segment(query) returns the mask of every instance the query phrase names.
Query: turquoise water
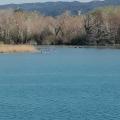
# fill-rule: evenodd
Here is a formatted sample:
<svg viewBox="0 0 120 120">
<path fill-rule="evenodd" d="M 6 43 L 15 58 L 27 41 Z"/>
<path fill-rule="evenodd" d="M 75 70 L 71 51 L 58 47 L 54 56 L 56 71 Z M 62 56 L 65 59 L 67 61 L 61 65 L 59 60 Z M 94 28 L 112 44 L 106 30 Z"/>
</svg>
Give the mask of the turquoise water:
<svg viewBox="0 0 120 120">
<path fill-rule="evenodd" d="M 0 54 L 0 120 L 120 120 L 120 50 L 110 49 L 102 49 L 82 48 L 52 47 L 47 48 L 42 48 L 42 53 L 35 53 L 13 54 Z"/>
</svg>

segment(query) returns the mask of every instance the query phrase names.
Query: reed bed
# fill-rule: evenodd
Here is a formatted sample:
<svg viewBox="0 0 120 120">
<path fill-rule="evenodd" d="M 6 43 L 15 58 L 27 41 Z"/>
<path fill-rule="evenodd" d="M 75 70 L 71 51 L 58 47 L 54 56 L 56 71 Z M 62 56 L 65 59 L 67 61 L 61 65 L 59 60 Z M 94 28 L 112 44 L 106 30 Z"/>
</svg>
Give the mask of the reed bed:
<svg viewBox="0 0 120 120">
<path fill-rule="evenodd" d="M 16 53 L 20 52 L 18 53 L 29 52 L 36 52 L 37 50 L 34 46 L 30 45 L 0 45 L 0 53 Z"/>
</svg>

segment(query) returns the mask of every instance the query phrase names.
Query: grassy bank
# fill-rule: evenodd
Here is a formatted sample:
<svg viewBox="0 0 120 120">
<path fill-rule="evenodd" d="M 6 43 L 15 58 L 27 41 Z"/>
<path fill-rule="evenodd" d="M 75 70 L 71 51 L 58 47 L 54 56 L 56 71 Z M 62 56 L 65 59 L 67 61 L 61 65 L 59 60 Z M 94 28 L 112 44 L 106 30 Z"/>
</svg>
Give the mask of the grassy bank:
<svg viewBox="0 0 120 120">
<path fill-rule="evenodd" d="M 26 52 L 36 52 L 37 51 L 35 47 L 30 45 L 0 45 L 0 53 L 12 53 L 21 52 L 19 53 Z"/>
</svg>

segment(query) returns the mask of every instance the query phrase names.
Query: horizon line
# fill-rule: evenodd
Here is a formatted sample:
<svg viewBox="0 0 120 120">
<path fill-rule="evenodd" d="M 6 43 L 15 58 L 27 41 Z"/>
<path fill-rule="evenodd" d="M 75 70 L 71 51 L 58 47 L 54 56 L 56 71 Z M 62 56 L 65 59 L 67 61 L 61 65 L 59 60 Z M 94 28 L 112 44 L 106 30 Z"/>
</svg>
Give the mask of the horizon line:
<svg viewBox="0 0 120 120">
<path fill-rule="evenodd" d="M 76 0 L 72 1 L 60 0 L 58 1 L 47 1 L 43 2 L 45 1 L 37 2 L 26 2 L 16 3 L 12 2 L 14 3 L 10 2 L 12 3 L 0 4 L 0 6 L 3 5 L 13 5 L 11 4 L 15 5 L 28 4 L 42 3 L 50 3 L 48 2 L 52 3 L 63 2 L 69 2 L 67 3 L 73 2 L 86 3 L 98 1 L 105 1 L 103 0 L 98 0 L 84 1 L 85 2 Z"/>
</svg>

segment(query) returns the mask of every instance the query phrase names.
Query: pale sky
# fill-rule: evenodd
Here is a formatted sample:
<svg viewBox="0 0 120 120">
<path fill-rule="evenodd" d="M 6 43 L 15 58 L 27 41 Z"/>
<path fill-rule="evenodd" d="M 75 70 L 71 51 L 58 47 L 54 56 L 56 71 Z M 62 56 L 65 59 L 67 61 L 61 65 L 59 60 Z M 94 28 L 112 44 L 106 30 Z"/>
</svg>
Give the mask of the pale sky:
<svg viewBox="0 0 120 120">
<path fill-rule="evenodd" d="M 28 3 L 37 2 L 41 2 L 54 1 L 74 1 L 87 2 L 92 0 L 0 0 L 0 4 L 5 4 L 18 3 L 16 4 L 23 3 Z"/>
</svg>

